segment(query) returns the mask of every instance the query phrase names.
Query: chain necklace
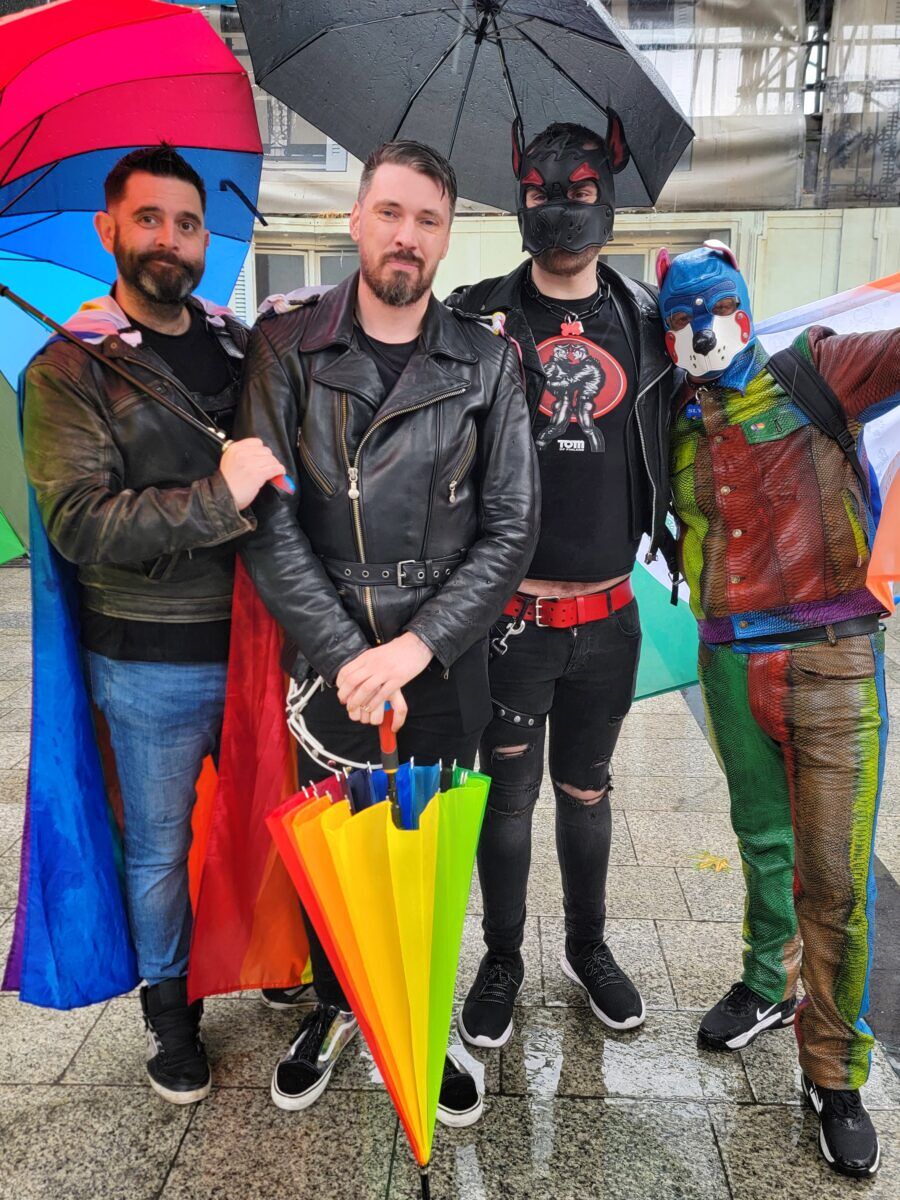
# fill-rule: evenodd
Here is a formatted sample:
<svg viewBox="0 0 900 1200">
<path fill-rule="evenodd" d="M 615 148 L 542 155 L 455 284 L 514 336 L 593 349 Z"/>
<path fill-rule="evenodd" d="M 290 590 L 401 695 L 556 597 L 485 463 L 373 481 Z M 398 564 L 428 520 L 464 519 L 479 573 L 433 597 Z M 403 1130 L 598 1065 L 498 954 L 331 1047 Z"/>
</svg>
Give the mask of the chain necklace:
<svg viewBox="0 0 900 1200">
<path fill-rule="evenodd" d="M 584 322 L 599 312 L 607 298 L 607 291 L 598 273 L 596 298 L 591 300 L 588 309 L 580 314 L 552 302 L 542 295 L 534 283 L 529 267 L 525 282 L 529 296 L 561 320 L 560 336 L 581 336 L 584 332 Z"/>
</svg>

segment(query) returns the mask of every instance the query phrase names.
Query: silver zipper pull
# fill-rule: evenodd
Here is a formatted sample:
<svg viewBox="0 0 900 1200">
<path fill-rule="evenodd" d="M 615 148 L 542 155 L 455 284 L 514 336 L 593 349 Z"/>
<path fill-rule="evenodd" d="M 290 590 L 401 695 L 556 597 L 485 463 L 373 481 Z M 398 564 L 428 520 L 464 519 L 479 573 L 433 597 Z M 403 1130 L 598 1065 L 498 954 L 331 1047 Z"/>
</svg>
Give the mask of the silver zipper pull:
<svg viewBox="0 0 900 1200">
<path fill-rule="evenodd" d="M 451 480 L 449 487 L 449 503 L 453 506 L 456 502 L 456 491 L 458 484 L 458 480 Z"/>
<path fill-rule="evenodd" d="M 352 500 L 359 499 L 360 493 L 357 486 L 359 470 L 355 467 L 348 467 L 349 482 L 348 497 Z"/>
</svg>

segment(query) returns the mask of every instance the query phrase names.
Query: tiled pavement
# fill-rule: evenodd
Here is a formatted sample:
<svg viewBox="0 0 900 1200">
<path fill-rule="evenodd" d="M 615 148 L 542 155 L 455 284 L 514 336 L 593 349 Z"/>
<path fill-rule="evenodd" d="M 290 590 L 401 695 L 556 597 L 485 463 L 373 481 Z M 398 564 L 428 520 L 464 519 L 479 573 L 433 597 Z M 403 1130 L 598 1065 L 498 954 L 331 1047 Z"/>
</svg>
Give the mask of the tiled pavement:
<svg viewBox="0 0 900 1200">
<path fill-rule="evenodd" d="M 563 930 L 549 795 L 538 808 L 525 952 L 527 973 L 514 1037 L 501 1053 L 460 1054 L 477 1070 L 489 1096 L 484 1119 L 471 1131 L 437 1131 L 433 1175 L 434 1200 L 577 1200 L 707 1200 L 775 1200 L 779 1197 L 900 1197 L 900 1081 L 884 1049 L 877 1049 L 865 1097 L 882 1133 L 885 1164 L 874 1182 L 861 1185 L 832 1176 L 815 1153 L 815 1122 L 800 1102 L 792 1033 L 769 1034 L 740 1055 L 718 1056 L 698 1049 L 694 1035 L 699 1014 L 739 973 L 742 884 L 723 782 L 694 714 L 696 697 L 675 694 L 639 703 L 626 723 L 616 760 L 613 864 L 610 870 L 610 941 L 646 996 L 650 1015 L 642 1031 L 607 1037 L 557 965 Z M 361 1046 L 347 1053 L 326 1096 L 308 1114 L 282 1114 L 271 1105 L 268 1092 L 271 1067 L 292 1033 L 292 1018 L 269 1012 L 252 996 L 208 1001 L 205 1031 L 217 1084 L 208 1102 L 184 1111 L 155 1098 L 143 1081 L 137 1004 L 133 997 L 66 1014 L 38 1011 L 0 995 L 0 1197 L 21 1200 L 282 1200 L 415 1200 L 419 1187 L 404 1140 L 371 1060 Z M 22 818 L 29 712 L 28 571 L 0 570 L 0 953 L 11 932 Z M 900 739 L 894 736 L 889 754 L 878 846 L 884 912 L 872 1006 L 895 1052 L 900 1052 L 900 888 Z M 466 927 L 460 980 L 469 981 L 480 955 L 477 884 Z M 900 713 L 900 634 L 890 632 L 888 680 L 893 713 Z M 696 859 L 705 851 L 729 859 L 730 871 L 699 871 Z"/>
</svg>

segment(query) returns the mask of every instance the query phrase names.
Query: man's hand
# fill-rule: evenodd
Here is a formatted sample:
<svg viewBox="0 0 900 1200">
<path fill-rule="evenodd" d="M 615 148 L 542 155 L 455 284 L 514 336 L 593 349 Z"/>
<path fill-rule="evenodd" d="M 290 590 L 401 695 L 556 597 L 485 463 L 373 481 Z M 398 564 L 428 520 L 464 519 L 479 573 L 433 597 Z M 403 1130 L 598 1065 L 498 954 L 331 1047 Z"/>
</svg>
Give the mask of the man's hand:
<svg viewBox="0 0 900 1200">
<path fill-rule="evenodd" d="M 242 511 L 250 505 L 266 482 L 285 472 L 285 468 L 259 438 L 253 437 L 233 442 L 222 455 L 220 470 L 238 510 Z"/>
<path fill-rule="evenodd" d="M 392 726 L 395 731 L 399 730 L 406 719 L 407 707 L 401 689 L 427 667 L 434 655 L 413 632 L 407 632 L 385 644 L 367 650 L 341 668 L 336 680 L 338 700 L 347 707 L 348 716 L 353 720 L 378 726 L 382 721 L 384 702 L 390 702 L 394 711 Z"/>
</svg>

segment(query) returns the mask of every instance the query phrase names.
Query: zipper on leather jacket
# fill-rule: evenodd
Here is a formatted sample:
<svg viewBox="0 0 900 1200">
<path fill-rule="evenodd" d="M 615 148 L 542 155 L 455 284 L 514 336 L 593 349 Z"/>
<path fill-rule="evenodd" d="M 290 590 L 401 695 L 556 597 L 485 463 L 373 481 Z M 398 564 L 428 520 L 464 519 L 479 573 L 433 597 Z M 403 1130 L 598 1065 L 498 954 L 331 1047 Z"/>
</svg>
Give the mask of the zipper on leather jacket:
<svg viewBox="0 0 900 1200">
<path fill-rule="evenodd" d="M 361 498 L 359 488 L 359 462 L 364 446 L 376 429 L 395 417 L 417 411 L 466 391 L 466 384 L 392 413 L 374 420 L 364 434 L 357 447 L 355 455 L 351 458 L 347 443 L 348 397 L 346 392 L 341 393 L 341 448 L 348 479 L 348 497 L 351 503 L 357 551 L 361 562 L 366 561 L 362 522 Z M 363 587 L 364 601 L 371 626 L 379 644 L 382 640 L 377 624 L 371 587 Z"/>
<path fill-rule="evenodd" d="M 475 429 L 473 428 L 462 455 L 454 470 L 449 486 L 449 503 L 453 506 L 456 502 L 456 490 L 465 479 L 474 460 L 477 441 L 477 434 Z"/>
<path fill-rule="evenodd" d="M 651 485 L 651 495 L 652 501 L 651 514 L 651 528 L 655 528 L 657 491 L 656 483 L 651 470 L 647 453 L 645 437 L 641 422 L 639 403 L 640 399 L 668 373 L 673 367 L 667 366 L 658 375 L 639 392 L 635 400 L 635 412 L 636 420 L 646 472 Z M 645 557 L 646 562 L 654 561 L 656 552 L 651 545 L 651 550 Z M 654 533 L 653 542 L 655 546 L 656 538 Z"/>
<path fill-rule="evenodd" d="M 335 485 L 326 477 L 313 458 L 309 449 L 300 433 L 297 440 L 298 451 L 301 459 L 308 472 L 327 496 L 333 496 L 336 491 Z"/>
<path fill-rule="evenodd" d="M 348 498 L 350 499 L 355 540 L 360 563 L 366 561 L 365 547 L 362 526 L 360 496 L 358 485 L 358 469 L 351 462 L 346 440 L 348 417 L 348 393 L 342 392 L 340 398 L 340 446 L 348 478 Z M 376 617 L 372 589 L 368 587 L 363 587 L 363 599 L 370 625 L 377 642 L 381 645 L 382 639 Z"/>
</svg>

